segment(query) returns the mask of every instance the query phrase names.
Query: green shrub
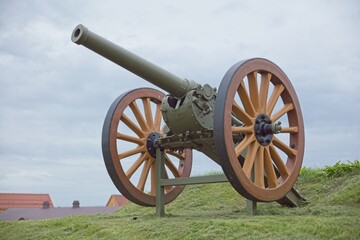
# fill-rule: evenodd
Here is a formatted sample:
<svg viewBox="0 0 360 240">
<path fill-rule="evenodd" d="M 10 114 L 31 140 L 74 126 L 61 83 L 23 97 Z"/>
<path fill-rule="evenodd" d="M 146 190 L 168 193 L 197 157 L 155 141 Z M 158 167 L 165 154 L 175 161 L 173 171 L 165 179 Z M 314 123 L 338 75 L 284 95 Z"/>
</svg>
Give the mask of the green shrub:
<svg viewBox="0 0 360 240">
<path fill-rule="evenodd" d="M 325 166 L 324 170 L 324 177 L 329 178 L 339 177 L 355 171 L 360 171 L 360 161 L 358 160 L 356 160 L 353 162 L 348 161 L 347 163 L 341 163 L 339 160 L 335 165 L 331 166 Z"/>
<path fill-rule="evenodd" d="M 310 178 L 319 176 L 323 174 L 323 170 L 318 168 L 312 168 L 306 167 L 302 167 L 300 171 L 300 176 L 301 176 L 307 179 Z"/>
</svg>

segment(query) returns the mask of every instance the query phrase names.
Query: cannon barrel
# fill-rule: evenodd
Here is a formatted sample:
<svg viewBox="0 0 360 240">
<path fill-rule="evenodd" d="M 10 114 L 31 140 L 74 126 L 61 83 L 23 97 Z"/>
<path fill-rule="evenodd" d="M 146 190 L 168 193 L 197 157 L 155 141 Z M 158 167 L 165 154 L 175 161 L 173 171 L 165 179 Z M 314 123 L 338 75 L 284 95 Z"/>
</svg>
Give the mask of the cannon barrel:
<svg viewBox="0 0 360 240">
<path fill-rule="evenodd" d="M 71 40 L 77 44 L 82 45 L 115 63 L 153 84 L 166 91 L 177 98 L 183 98 L 189 90 L 196 88 L 198 84 L 193 81 L 179 77 L 148 61 L 100 36 L 92 32 L 86 27 L 79 23 L 72 32 Z"/>
</svg>

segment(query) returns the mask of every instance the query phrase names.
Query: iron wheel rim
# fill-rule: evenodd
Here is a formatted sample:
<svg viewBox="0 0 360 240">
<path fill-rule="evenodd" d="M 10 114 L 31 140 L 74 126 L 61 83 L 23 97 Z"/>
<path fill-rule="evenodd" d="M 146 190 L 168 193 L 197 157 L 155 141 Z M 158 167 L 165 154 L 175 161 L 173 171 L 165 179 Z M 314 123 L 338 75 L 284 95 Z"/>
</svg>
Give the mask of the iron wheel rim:
<svg viewBox="0 0 360 240">
<path fill-rule="evenodd" d="M 121 193 L 129 200 L 139 205 L 146 206 L 156 206 L 155 179 L 155 163 L 156 159 L 150 155 L 146 146 L 146 140 L 150 134 L 157 132 L 161 132 L 161 113 L 160 108 L 162 99 L 164 98 L 164 94 L 159 91 L 148 88 L 141 88 L 126 92 L 117 98 L 110 107 L 106 116 L 103 127 L 102 140 L 102 148 L 105 165 L 110 176 L 114 184 Z M 130 178 L 133 176 L 134 172 L 129 176 L 129 169 L 126 168 L 119 157 L 122 153 L 125 157 L 130 151 L 119 153 L 118 146 L 124 139 L 130 141 L 136 142 L 141 150 L 135 148 L 134 152 L 138 151 L 139 156 L 134 164 L 137 172 L 142 165 L 142 170 L 139 181 L 140 181 L 144 169 L 146 168 L 145 184 L 150 178 L 151 190 L 148 194 L 144 189 L 140 189 L 131 182 Z M 185 149 L 183 155 L 177 153 L 168 151 L 164 154 L 166 155 L 165 164 L 175 177 L 187 177 L 190 175 L 192 163 L 192 151 L 189 149 Z M 136 133 L 145 135 L 134 139 L 127 135 L 117 131 L 120 123 L 124 125 L 124 118 L 126 123 L 131 125 L 135 124 L 138 128 L 132 127 Z M 174 186 L 166 189 L 165 194 L 165 202 L 166 204 L 174 200 L 183 190 L 185 186 Z M 124 111 L 130 108 L 130 103 L 132 107 L 131 111 L 135 111 L 134 116 L 141 116 L 133 120 L 129 120 Z M 144 102 L 144 108 L 143 112 L 136 110 L 137 106 L 136 101 L 140 99 Z M 145 108 L 149 108 L 149 104 L 156 106 L 155 114 L 147 114 L 149 110 L 146 112 Z M 174 166 L 170 163 L 174 155 L 179 161 L 178 166 Z M 176 168 L 179 173 L 174 173 Z M 119 133 L 122 134 L 119 141 Z M 140 161 L 141 165 L 137 166 Z M 147 165 L 150 165 L 149 170 Z"/>
<path fill-rule="evenodd" d="M 304 130 L 301 109 L 296 93 L 286 74 L 275 64 L 265 59 L 256 58 L 246 60 L 233 65 L 224 76 L 218 91 L 214 117 L 214 129 L 215 147 L 224 172 L 232 186 L 242 195 L 248 199 L 255 201 L 275 201 L 286 195 L 296 182 L 302 163 L 304 148 Z M 263 146 L 257 142 L 254 131 L 255 119 L 262 113 L 268 115 L 272 120 L 286 115 L 288 122 L 288 126 L 282 129 L 281 134 L 288 134 L 289 144 L 285 143 L 274 136 L 268 146 Z M 231 124 L 231 117 L 233 110 L 243 117 L 244 126 L 235 128 Z M 252 73 L 261 74 L 260 89 L 249 81 Z M 233 132 L 244 134 L 244 139 L 235 146 L 233 140 Z M 278 102 L 280 98 L 283 103 L 284 107 L 273 114 L 274 107 Z M 239 110 L 235 103 L 236 95 L 244 107 Z M 287 155 L 286 162 L 277 154 L 279 149 Z M 273 86 L 273 91 L 268 99 L 269 88 L 266 88 L 266 81 Z M 254 167 L 255 163 L 259 172 L 264 171 L 263 181 L 257 174 Z M 251 151 L 243 159 L 240 154 L 246 149 Z M 245 77 L 248 81 L 248 86 L 244 85 Z M 271 100 L 273 94 L 280 96 L 276 97 Z M 266 96 L 259 96 L 266 91 Z M 256 162 L 263 161 L 262 165 Z M 261 109 L 264 104 L 266 109 Z M 249 167 L 251 172 L 249 177 Z"/>
</svg>

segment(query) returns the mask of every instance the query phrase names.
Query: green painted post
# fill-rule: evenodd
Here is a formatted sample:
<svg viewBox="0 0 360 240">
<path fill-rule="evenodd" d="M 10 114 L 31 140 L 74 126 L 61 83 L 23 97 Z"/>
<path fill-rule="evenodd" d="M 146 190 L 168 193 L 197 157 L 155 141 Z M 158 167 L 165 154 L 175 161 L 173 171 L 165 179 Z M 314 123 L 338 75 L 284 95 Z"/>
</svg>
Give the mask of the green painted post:
<svg viewBox="0 0 360 240">
<path fill-rule="evenodd" d="M 257 202 L 247 199 L 246 200 L 246 207 L 247 213 L 248 215 L 252 215 L 252 216 L 256 215 L 257 207 Z M 251 178 L 253 182 L 254 180 L 254 169 L 252 169 Z"/>
<path fill-rule="evenodd" d="M 164 186 L 161 186 L 161 181 L 164 177 L 165 168 L 164 164 L 164 151 L 157 147 L 156 150 L 156 216 L 159 217 L 163 217 L 165 214 L 165 210 L 164 206 L 165 204 L 164 193 Z"/>
<path fill-rule="evenodd" d="M 246 210 L 247 208 L 247 213 L 248 215 L 252 215 L 252 216 L 256 215 L 257 207 L 257 202 L 246 199 L 246 203 L 247 207 Z"/>
</svg>

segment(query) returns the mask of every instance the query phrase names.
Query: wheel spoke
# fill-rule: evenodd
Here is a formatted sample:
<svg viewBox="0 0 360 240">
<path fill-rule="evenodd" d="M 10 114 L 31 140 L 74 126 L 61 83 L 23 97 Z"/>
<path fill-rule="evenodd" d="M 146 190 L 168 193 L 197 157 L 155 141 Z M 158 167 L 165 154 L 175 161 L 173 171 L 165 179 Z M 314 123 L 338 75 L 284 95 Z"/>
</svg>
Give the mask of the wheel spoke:
<svg viewBox="0 0 360 240">
<path fill-rule="evenodd" d="M 266 113 L 266 104 L 268 95 L 268 91 L 270 82 L 272 75 L 272 74 L 267 72 L 261 74 L 261 78 L 260 95 L 259 93 L 260 101 L 260 106 L 259 111 L 263 113 Z"/>
<path fill-rule="evenodd" d="M 232 127 L 232 133 L 236 134 L 241 133 L 247 134 L 254 133 L 254 127 L 252 126 L 244 126 L 242 127 Z"/>
<path fill-rule="evenodd" d="M 267 179 L 268 187 L 271 188 L 277 188 L 275 187 L 279 184 L 278 183 L 274 167 L 272 163 L 269 147 L 266 147 L 264 153 L 264 163 Z"/>
<path fill-rule="evenodd" d="M 291 148 L 287 145 L 274 136 L 273 135 L 273 139 L 272 141 L 274 145 L 275 146 L 285 153 L 290 157 L 296 156 L 297 152 L 296 150 Z"/>
<path fill-rule="evenodd" d="M 251 172 L 252 169 L 254 164 L 255 158 L 256 157 L 259 146 L 260 145 L 256 143 L 258 142 L 252 142 L 249 146 L 249 148 L 244 161 L 243 167 L 244 173 L 245 171 L 246 176 L 250 178 Z"/>
<path fill-rule="evenodd" d="M 154 129 L 154 125 L 152 116 L 151 107 L 151 103 L 150 98 L 143 98 L 142 100 L 143 102 L 145 115 L 146 117 L 147 125 L 148 125 L 150 129 Z"/>
<path fill-rule="evenodd" d="M 145 146 L 144 144 L 143 146 L 135 148 L 119 154 L 118 155 L 119 160 L 123 159 L 130 156 L 134 155 L 138 153 L 144 152 L 146 151 Z"/>
<path fill-rule="evenodd" d="M 185 156 L 181 154 L 180 154 L 177 152 L 169 150 L 167 150 L 166 153 L 175 157 L 179 159 L 180 160 L 184 160 L 185 158 Z"/>
<path fill-rule="evenodd" d="M 280 156 L 277 152 L 274 146 L 271 143 L 270 148 L 270 154 L 271 156 L 273 161 L 277 167 L 279 172 L 281 176 L 285 178 L 289 176 L 290 174 L 290 172 L 287 167 L 282 160 Z"/>
<path fill-rule="evenodd" d="M 128 135 L 120 133 L 117 133 L 117 139 L 123 140 L 129 142 L 134 143 L 139 145 L 143 145 L 145 142 L 145 138 L 138 138 Z"/>
<path fill-rule="evenodd" d="M 129 106 L 131 109 L 134 115 L 143 131 L 147 131 L 149 128 L 145 121 L 145 119 L 144 119 L 142 114 L 139 109 L 138 106 L 135 101 L 134 101 L 130 103 Z"/>
<path fill-rule="evenodd" d="M 298 133 L 298 127 L 283 127 L 280 132 L 283 133 Z"/>
<path fill-rule="evenodd" d="M 271 120 L 274 122 L 278 120 L 280 118 L 285 114 L 294 109 L 294 105 L 292 103 L 288 103 L 286 104 L 277 112 L 273 115 L 272 114 Z"/>
<path fill-rule="evenodd" d="M 163 135 L 164 133 L 165 127 L 167 127 L 167 126 L 165 123 L 160 129 L 160 135 Z"/>
<path fill-rule="evenodd" d="M 175 166 L 166 154 L 165 156 L 165 164 L 169 169 L 171 171 L 175 178 L 179 178 L 180 176 L 180 175 L 177 168 Z"/>
<path fill-rule="evenodd" d="M 151 158 L 149 158 L 145 163 L 142 170 L 139 181 L 137 187 L 139 190 L 143 192 L 149 172 L 153 159 Z"/>
<path fill-rule="evenodd" d="M 246 135 L 245 137 L 235 148 L 236 157 L 239 157 L 240 155 L 249 145 L 250 144 L 255 140 L 255 136 L 253 134 L 251 135 Z"/>
<path fill-rule="evenodd" d="M 259 147 L 254 164 L 254 169 L 255 181 L 254 183 L 261 188 L 265 188 L 264 179 L 264 149 L 263 147 Z"/>
<path fill-rule="evenodd" d="M 244 125 L 252 125 L 253 123 L 253 118 L 248 115 L 234 100 L 232 107 L 232 110 L 237 117 L 243 122 L 246 124 Z"/>
<path fill-rule="evenodd" d="M 134 164 L 127 170 L 126 175 L 129 180 L 132 176 L 145 160 L 147 160 L 149 157 L 148 153 L 143 153 L 134 163 Z"/>
<path fill-rule="evenodd" d="M 160 129 L 161 122 L 162 116 L 161 108 L 162 104 L 160 103 L 158 103 L 156 109 L 155 118 L 155 122 L 154 124 L 155 130 L 159 131 Z"/>
<path fill-rule="evenodd" d="M 140 137 L 145 137 L 145 132 L 143 131 L 133 122 L 123 113 L 121 116 L 121 121 L 125 123 L 130 129 Z"/>
<path fill-rule="evenodd" d="M 243 80 L 239 86 L 237 91 L 240 98 L 242 102 L 246 112 L 252 116 L 254 117 L 256 115 L 254 106 L 253 105 L 251 101 L 245 86 Z"/>
<path fill-rule="evenodd" d="M 269 100 L 267 104 L 267 115 L 270 116 L 278 100 L 278 99 L 285 88 L 282 84 L 279 84 L 274 87 L 272 95 L 271 95 Z"/>
<path fill-rule="evenodd" d="M 259 111 L 259 94 L 258 89 L 257 76 L 257 72 L 252 72 L 247 75 L 249 86 L 250 97 L 253 105 L 256 111 Z"/>
</svg>

